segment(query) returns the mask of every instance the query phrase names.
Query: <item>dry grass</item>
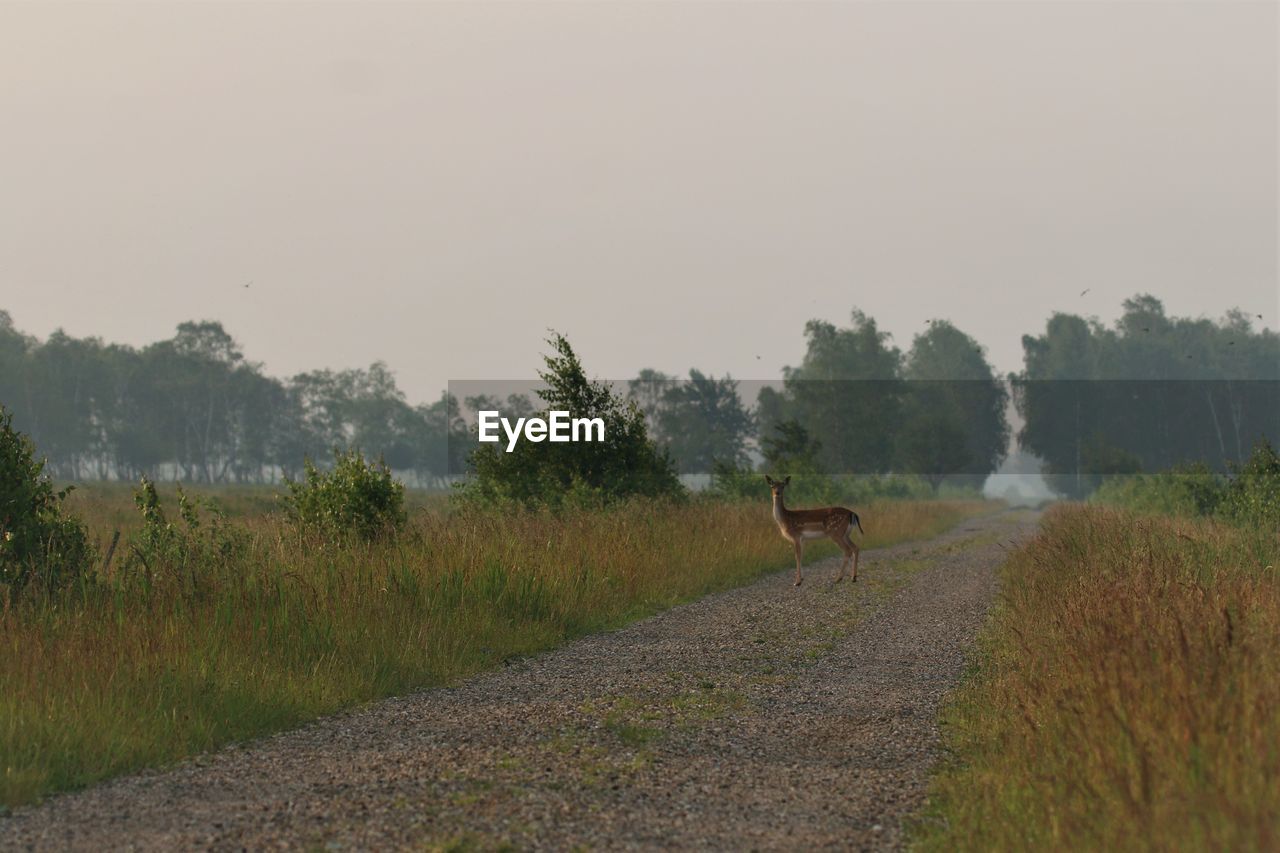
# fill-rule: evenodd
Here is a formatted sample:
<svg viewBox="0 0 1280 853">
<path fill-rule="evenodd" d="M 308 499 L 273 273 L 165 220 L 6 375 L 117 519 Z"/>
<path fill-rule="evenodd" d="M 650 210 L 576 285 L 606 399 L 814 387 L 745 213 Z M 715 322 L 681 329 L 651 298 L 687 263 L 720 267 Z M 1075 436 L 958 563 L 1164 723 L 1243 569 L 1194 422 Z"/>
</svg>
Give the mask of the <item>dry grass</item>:
<svg viewBox="0 0 1280 853">
<path fill-rule="evenodd" d="M 520 513 L 460 515 L 422 509 L 414 514 L 410 532 L 395 543 L 346 550 L 301 539 L 272 515 L 242 520 L 251 535 L 246 556 L 195 578 L 158 574 L 148 579 L 118 568 L 110 580 L 43 598 L 31 596 L 6 604 L 0 616 L 0 803 L 16 804 L 134 769 L 154 765 L 289 726 L 356 703 L 457 679 L 516 655 L 528 654 L 786 566 L 791 557 L 762 502 L 751 504 L 634 504 L 603 512 L 551 515 Z M 979 502 L 887 503 L 864 510 L 868 547 L 936 533 L 991 506 Z M 118 522 L 119 506 L 91 510 L 100 539 Z M 813 547 L 814 559 L 832 551 Z"/>
<path fill-rule="evenodd" d="M 952 701 L 943 722 L 953 756 L 935 782 L 929 817 L 921 826 L 921 846 L 940 849 L 1276 849 L 1280 841 L 1280 537 L 1275 533 L 1076 506 L 1051 510 L 1038 537 L 1010 560 L 1005 570 L 1001 604 L 984 637 L 981 666 Z"/>
</svg>

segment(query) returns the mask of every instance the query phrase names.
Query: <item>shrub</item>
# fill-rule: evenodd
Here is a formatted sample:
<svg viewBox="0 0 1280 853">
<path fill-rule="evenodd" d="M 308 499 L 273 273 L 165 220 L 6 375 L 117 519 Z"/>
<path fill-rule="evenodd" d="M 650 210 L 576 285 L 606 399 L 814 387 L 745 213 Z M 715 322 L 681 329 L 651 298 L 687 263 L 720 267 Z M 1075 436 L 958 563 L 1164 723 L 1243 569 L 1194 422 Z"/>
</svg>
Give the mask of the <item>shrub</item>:
<svg viewBox="0 0 1280 853">
<path fill-rule="evenodd" d="M 332 471 L 322 472 L 308 459 L 305 464 L 304 476 L 301 482 L 286 480 L 289 490 L 283 501 L 288 516 L 298 528 L 319 533 L 340 544 L 354 538 L 365 541 L 399 533 L 406 521 L 403 484 L 394 479 L 388 466 L 381 460 L 368 463 L 358 449 L 344 452 L 335 451 L 335 466 Z"/>
<path fill-rule="evenodd" d="M 1256 445 L 1249 458 L 1243 465 L 1229 465 L 1230 474 L 1227 478 L 1213 473 L 1201 462 L 1157 474 L 1114 477 L 1105 481 L 1093 497 L 1094 502 L 1133 509 L 1141 512 L 1187 516 L 1214 516 L 1233 524 L 1275 529 L 1280 526 L 1280 458 L 1265 437 Z"/>
<path fill-rule="evenodd" d="M 36 460 L 30 439 L 12 428 L 12 416 L 0 405 L 0 584 L 18 591 L 37 579 L 49 587 L 57 586 L 81 575 L 93 556 L 83 523 L 65 513 L 63 503 L 71 488 L 55 490 L 50 479 L 44 472 L 45 460 Z"/>
<path fill-rule="evenodd" d="M 729 500 L 743 500 L 767 498 L 769 494 L 764 484 L 763 476 L 748 465 L 740 466 L 729 462 L 715 461 L 712 466 L 711 483 L 708 493 L 711 497 Z"/>
<path fill-rule="evenodd" d="M 1219 512 L 1226 519 L 1237 524 L 1255 525 L 1261 528 L 1280 529 L 1280 458 L 1267 439 L 1263 438 L 1254 448 L 1247 462 L 1242 466 L 1231 466 L 1232 477 L 1222 496 Z"/>
<path fill-rule="evenodd" d="M 1092 502 L 1123 507 L 1143 512 L 1181 516 L 1211 515 L 1217 510 L 1225 489 L 1225 479 L 1209 470 L 1202 462 L 1178 467 L 1161 473 L 1112 476 L 1103 482 L 1092 498 Z"/>
<path fill-rule="evenodd" d="M 132 564 L 141 567 L 149 581 L 167 577 L 190 585 L 193 590 L 198 588 L 201 577 L 209 574 L 219 566 L 233 562 L 245 554 L 248 546 L 248 534 L 227 522 L 224 515 L 213 505 L 204 504 L 209 518 L 207 523 L 201 520 L 199 510 L 200 502 L 191 500 L 179 487 L 178 493 L 180 524 L 168 521 L 154 484 L 144 476 L 133 498 L 143 518 L 143 526 L 131 542 Z"/>
</svg>

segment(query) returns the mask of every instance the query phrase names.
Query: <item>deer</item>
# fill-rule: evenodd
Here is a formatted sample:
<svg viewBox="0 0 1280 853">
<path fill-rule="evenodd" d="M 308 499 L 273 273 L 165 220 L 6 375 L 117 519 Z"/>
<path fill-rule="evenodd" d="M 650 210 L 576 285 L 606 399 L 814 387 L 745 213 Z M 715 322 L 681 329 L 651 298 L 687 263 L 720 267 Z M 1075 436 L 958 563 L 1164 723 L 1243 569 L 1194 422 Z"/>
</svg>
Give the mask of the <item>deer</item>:
<svg viewBox="0 0 1280 853">
<path fill-rule="evenodd" d="M 800 586 L 803 579 L 801 571 L 803 544 L 806 539 L 829 538 L 837 544 L 845 554 L 835 583 L 843 579 L 846 565 L 852 564 L 851 582 L 856 582 L 860 549 L 851 539 L 850 534 L 855 524 L 861 534 L 865 536 L 857 513 L 844 507 L 827 507 L 810 509 L 792 510 L 785 507 L 783 494 L 791 479 L 790 475 L 779 481 L 766 474 L 766 479 L 772 494 L 773 516 L 783 537 L 793 544 L 796 562 L 795 586 Z"/>
</svg>

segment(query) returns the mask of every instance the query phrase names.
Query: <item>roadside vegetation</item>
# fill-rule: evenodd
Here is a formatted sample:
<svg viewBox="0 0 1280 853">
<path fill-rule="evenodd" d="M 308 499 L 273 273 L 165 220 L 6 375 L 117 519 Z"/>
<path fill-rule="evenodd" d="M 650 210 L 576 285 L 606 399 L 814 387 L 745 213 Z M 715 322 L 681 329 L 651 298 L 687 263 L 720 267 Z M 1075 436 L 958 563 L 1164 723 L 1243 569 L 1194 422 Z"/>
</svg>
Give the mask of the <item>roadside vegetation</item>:
<svg viewBox="0 0 1280 853">
<path fill-rule="evenodd" d="M 1104 481 L 1091 499 L 1096 503 L 1126 508 L 1145 513 L 1156 513 L 1187 517 L 1213 517 L 1230 524 L 1258 526 L 1275 530 L 1280 528 L 1280 456 L 1265 437 L 1254 448 L 1248 460 L 1242 465 L 1228 464 L 1228 475 L 1216 474 L 1202 464 L 1182 466 L 1171 471 L 1148 475 L 1138 474 L 1112 477 Z"/>
<path fill-rule="evenodd" d="M 0 618 L 0 802 L 12 804 L 280 729 L 360 702 L 452 681 L 510 658 L 549 648 L 582 634 L 611 628 L 705 593 L 734 586 L 786 565 L 791 556 L 769 519 L 765 500 L 748 503 L 634 501 L 603 510 L 450 513 L 420 510 L 398 538 L 344 545 L 301 532 L 278 515 L 259 517 L 220 527 L 200 513 L 194 523 L 157 521 L 172 533 L 149 545 L 146 525 L 133 545 L 144 558 L 120 559 L 108 575 L 91 574 L 56 590 L 31 589 L 7 600 Z M 868 547 L 934 534 L 987 507 L 981 502 L 894 502 L 867 507 Z M 814 547 L 812 560 L 831 555 L 831 547 Z"/>
<path fill-rule="evenodd" d="M 1040 534 L 1006 563 L 999 606 L 981 638 L 977 667 L 951 700 L 942 720 L 949 757 L 934 780 L 928 812 L 918 827 L 917 843 L 925 849 L 1275 849 L 1280 843 L 1280 530 L 1273 521 L 1279 476 L 1269 447 L 1259 446 L 1252 461 L 1228 481 L 1184 474 L 1162 475 L 1111 489 L 1106 496 L 1127 499 L 1147 514 L 1098 506 L 1062 505 L 1047 512 Z M 1173 508 L 1184 518 L 1149 514 Z"/>
</svg>

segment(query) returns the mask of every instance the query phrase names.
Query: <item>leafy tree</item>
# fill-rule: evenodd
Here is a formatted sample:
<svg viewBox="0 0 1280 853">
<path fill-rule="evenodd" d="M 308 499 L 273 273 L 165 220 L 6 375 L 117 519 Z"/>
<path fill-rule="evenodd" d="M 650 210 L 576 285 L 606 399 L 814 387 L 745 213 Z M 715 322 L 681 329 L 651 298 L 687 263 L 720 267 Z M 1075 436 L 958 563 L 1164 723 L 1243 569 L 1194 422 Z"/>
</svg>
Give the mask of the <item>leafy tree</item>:
<svg viewBox="0 0 1280 853">
<path fill-rule="evenodd" d="M 1280 337 L 1267 330 L 1254 332 L 1246 315 L 1231 310 L 1221 321 L 1168 317 L 1158 299 L 1141 294 L 1124 302 L 1124 313 L 1113 329 L 1070 315 L 1054 314 L 1043 335 L 1023 337 L 1025 367 L 1014 383 L 1014 398 L 1025 423 L 1019 434 L 1019 445 L 1044 459 L 1046 478 L 1058 492 L 1079 498 L 1089 493 L 1105 475 L 1136 469 L 1165 470 L 1183 463 L 1201 461 L 1220 473 L 1231 463 L 1240 464 L 1257 438 L 1277 434 L 1280 389 Z"/>
<path fill-rule="evenodd" d="M 817 457 L 821 449 L 821 443 L 811 437 L 802 424 L 794 420 L 787 420 L 774 424 L 773 434 L 763 437 L 761 444 L 766 469 L 791 474 L 813 474 L 819 471 Z"/>
<path fill-rule="evenodd" d="M 825 472 L 873 473 L 890 471 L 894 463 L 894 436 L 901 419 L 901 352 L 889 344 L 889 334 L 879 330 L 874 320 L 855 309 L 850 328 L 840 329 L 829 323 L 815 320 L 806 324 L 807 351 L 800 367 L 784 369 L 784 403 L 778 407 L 776 398 L 762 406 L 762 415 L 777 417 L 779 408 L 785 419 L 798 421 L 820 444 L 817 462 Z M 765 421 L 761 425 L 767 434 L 777 423 Z"/>
<path fill-rule="evenodd" d="M 967 485 L 976 488 L 999 467 L 1007 452 L 1010 432 L 1005 414 L 1009 396 L 974 339 L 944 320 L 934 320 L 923 334 L 916 336 L 906 358 L 902 429 L 898 436 L 898 457 L 905 471 L 924 475 L 936 490 L 946 476 L 962 475 Z"/>
<path fill-rule="evenodd" d="M 949 476 L 966 470 L 972 457 L 968 445 L 969 436 L 953 413 L 922 407 L 919 411 L 909 410 L 898 437 L 898 452 L 906 470 L 924 477 L 936 493 L 943 480 Z"/>
<path fill-rule="evenodd" d="M 547 387 L 538 392 L 547 412 L 554 410 L 567 411 L 574 418 L 600 418 L 604 424 L 604 441 L 551 443 L 519 441 L 511 452 L 492 444 L 478 445 L 470 457 L 473 476 L 462 489 L 464 499 L 479 503 L 511 502 L 558 507 L 570 503 L 603 503 L 634 496 L 655 497 L 676 497 L 684 494 L 669 456 L 657 449 L 647 433 L 644 416 L 636 405 L 621 398 L 605 383 L 589 380 L 569 342 L 559 333 L 547 340 L 554 353 L 543 358 L 547 369 L 538 373 Z"/>
<path fill-rule="evenodd" d="M 467 465 L 467 459 L 473 440 L 457 400 L 453 395 L 446 393 L 440 400 L 428 405 L 420 405 L 416 410 L 418 416 L 413 437 L 418 475 L 421 480 L 443 482 L 454 475 L 463 473 Z"/>
<path fill-rule="evenodd" d="M 628 381 L 628 399 L 634 402 L 645 416 L 648 428 L 656 434 L 659 428 L 658 420 L 659 412 L 663 407 L 667 392 L 674 388 L 679 384 L 676 378 L 665 373 L 651 368 L 643 368 L 636 378 Z"/>
<path fill-rule="evenodd" d="M 34 340 L 15 329 L 11 315 L 6 311 L 0 309 L 0 404 L 6 405 L 12 410 L 19 407 L 28 406 L 26 395 L 27 384 L 24 380 L 27 375 L 29 352 L 37 344 Z"/>
<path fill-rule="evenodd" d="M 727 376 L 722 379 L 707 376 L 695 369 L 690 371 L 688 381 L 668 384 L 655 414 L 657 441 L 670 452 L 680 471 L 684 473 L 706 473 L 711 471 L 714 463 L 720 461 L 736 466 L 747 462 L 746 446 L 753 427 L 753 419 L 743 404 L 737 390 L 737 382 Z"/>
</svg>

